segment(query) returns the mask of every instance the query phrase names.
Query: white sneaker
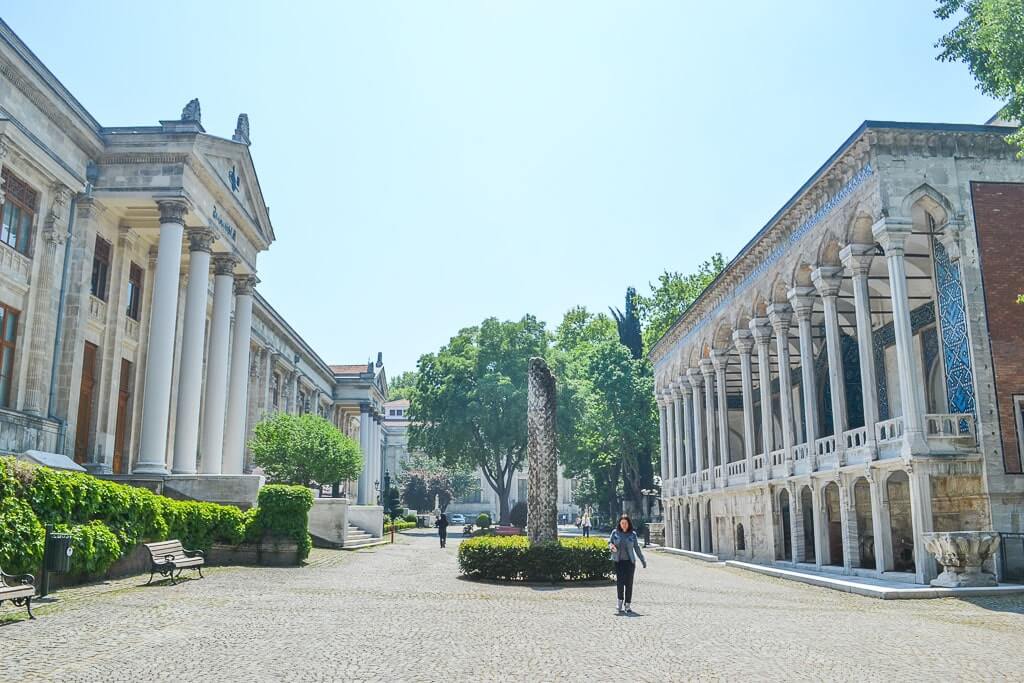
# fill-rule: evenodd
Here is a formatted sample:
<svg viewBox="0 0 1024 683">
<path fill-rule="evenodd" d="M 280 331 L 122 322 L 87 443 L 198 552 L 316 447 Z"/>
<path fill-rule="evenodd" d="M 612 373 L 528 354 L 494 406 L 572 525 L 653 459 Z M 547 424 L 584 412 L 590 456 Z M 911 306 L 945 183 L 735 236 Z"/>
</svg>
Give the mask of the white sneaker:
<svg viewBox="0 0 1024 683">
<path fill-rule="evenodd" d="M 619 600 L 618 602 L 617 600 L 617 612 L 619 612 L 619 613 L 623 612 L 623 601 Z"/>
<path fill-rule="evenodd" d="M 630 603 L 625 603 L 624 606 L 624 611 L 628 614 L 632 613 L 632 611 Z"/>
</svg>

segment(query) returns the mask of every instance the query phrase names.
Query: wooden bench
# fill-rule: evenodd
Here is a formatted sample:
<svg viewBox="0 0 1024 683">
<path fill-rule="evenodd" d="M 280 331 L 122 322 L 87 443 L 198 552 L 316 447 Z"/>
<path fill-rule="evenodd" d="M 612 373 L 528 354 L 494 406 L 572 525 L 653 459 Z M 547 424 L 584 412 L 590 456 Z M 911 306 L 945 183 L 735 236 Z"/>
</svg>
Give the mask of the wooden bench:
<svg viewBox="0 0 1024 683">
<path fill-rule="evenodd" d="M 34 578 L 31 574 L 19 575 L 7 575 L 0 567 L 0 605 L 4 600 L 9 600 L 16 606 L 26 606 L 30 619 L 34 619 L 31 609 L 31 600 L 35 595 Z"/>
<path fill-rule="evenodd" d="M 199 550 L 190 550 L 184 549 L 180 540 L 170 540 L 145 544 L 151 558 L 151 573 L 147 585 L 152 581 L 154 573 L 159 572 L 162 576 L 170 578 L 172 584 L 176 584 L 176 578 L 180 577 L 182 571 L 186 569 L 197 570 L 201 579 L 203 577 L 201 568 L 205 561 L 205 554 Z"/>
</svg>

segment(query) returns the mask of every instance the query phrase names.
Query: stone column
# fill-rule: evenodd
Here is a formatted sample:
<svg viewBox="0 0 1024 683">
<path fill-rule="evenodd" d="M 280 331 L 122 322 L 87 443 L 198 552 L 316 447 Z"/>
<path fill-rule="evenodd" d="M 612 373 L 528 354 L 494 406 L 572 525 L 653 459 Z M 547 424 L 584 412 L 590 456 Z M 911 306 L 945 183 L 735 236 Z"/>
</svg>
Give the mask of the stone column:
<svg viewBox="0 0 1024 683">
<path fill-rule="evenodd" d="M 923 535 L 933 531 L 933 521 L 930 476 L 925 466 L 921 464 L 908 463 L 909 484 L 911 503 L 912 528 L 914 540 L 914 553 L 916 581 L 920 583 L 927 583 L 936 576 L 935 568 L 935 558 L 927 551 Z"/>
<path fill-rule="evenodd" d="M 675 433 L 677 426 L 675 415 L 672 384 L 670 383 L 667 393 L 667 427 L 666 431 L 667 441 L 667 451 L 669 478 L 674 479 L 677 475 L 675 464 L 676 456 L 676 442 Z"/>
<path fill-rule="evenodd" d="M 669 478 L 668 469 L 668 456 L 667 452 L 668 440 L 667 442 L 666 400 L 662 398 L 661 392 L 657 392 L 656 397 L 658 407 L 659 419 L 660 448 L 661 460 L 661 477 L 663 481 L 662 490 L 664 492 Z"/>
<path fill-rule="evenodd" d="M 744 457 L 746 461 L 747 480 L 751 483 L 754 479 L 754 466 L 753 462 L 754 450 L 754 427 L 752 365 L 751 354 L 754 342 L 752 333 L 748 330 L 736 330 L 733 334 L 734 343 L 740 356 L 743 410 L 744 442 Z"/>
<path fill-rule="evenodd" d="M 672 461 L 673 465 L 673 477 L 678 479 L 684 475 L 684 465 L 683 410 L 682 406 L 683 398 L 681 387 L 679 383 L 673 382 L 672 389 L 674 424 L 674 448 Z"/>
<path fill-rule="evenodd" d="M 38 264 L 32 276 L 30 294 L 32 300 L 31 335 L 32 342 L 27 349 L 28 369 L 24 392 L 23 410 L 30 414 L 40 416 L 47 412 L 48 395 L 46 391 L 50 384 L 54 347 L 52 342 L 56 317 L 54 295 L 54 274 L 61 272 L 57 265 L 57 250 L 66 243 L 68 217 L 66 211 L 71 195 L 70 189 L 57 183 L 52 189 L 53 199 L 41 233 L 41 240 L 37 241 L 35 247 Z M 0 209 L 4 205 L 0 200 Z"/>
<path fill-rule="evenodd" d="M 913 454 L 928 454 L 924 423 L 924 410 L 919 389 L 923 376 L 918 366 L 918 360 L 914 351 L 904 256 L 906 243 L 912 231 L 911 220 L 905 219 L 884 218 L 873 225 L 873 234 L 884 249 L 888 268 L 893 312 L 893 324 L 895 336 L 904 432 L 903 455 L 908 458 Z"/>
<path fill-rule="evenodd" d="M 868 282 L 871 264 L 875 255 L 875 244 L 851 244 L 842 249 L 840 257 L 845 267 L 851 271 L 856 317 L 858 353 L 860 369 L 864 422 L 867 429 L 867 439 L 873 459 L 877 457 L 875 426 L 879 419 L 877 388 L 873 351 L 873 334 L 871 318 L 871 302 Z"/>
<path fill-rule="evenodd" d="M 728 352 L 724 350 L 715 350 L 710 353 L 716 376 L 718 415 L 718 452 L 719 462 L 723 468 L 723 478 L 728 478 L 726 467 L 730 460 L 729 433 L 726 371 L 728 362 Z"/>
<path fill-rule="evenodd" d="M 172 472 L 176 474 L 195 474 L 199 434 L 200 403 L 202 390 L 203 348 L 205 336 L 211 250 L 216 235 L 208 228 L 192 228 L 188 230 L 190 259 L 183 323 L 183 332 L 177 398 Z"/>
<path fill-rule="evenodd" d="M 360 403 L 359 431 L 360 447 L 363 454 L 363 467 L 358 481 L 357 504 L 362 505 L 370 504 L 370 491 L 373 479 L 370 470 L 372 465 L 371 452 L 371 428 L 370 407 L 369 403 Z"/>
<path fill-rule="evenodd" d="M 785 483 L 789 494 L 790 504 L 791 539 L 792 562 L 807 562 L 807 551 L 804 534 L 803 504 L 800 495 L 803 487 L 790 480 Z"/>
<path fill-rule="evenodd" d="M 693 391 L 693 418 L 695 463 L 698 476 L 698 486 L 700 486 L 701 472 L 707 468 L 707 460 L 705 456 L 705 441 L 703 435 L 703 414 L 700 389 L 703 385 L 703 378 L 700 370 L 691 368 L 687 370 L 687 377 Z"/>
<path fill-rule="evenodd" d="M 200 471 L 204 474 L 221 474 L 223 470 L 223 440 L 225 421 L 225 403 L 228 367 L 228 351 L 232 297 L 233 271 L 238 259 L 229 255 L 219 255 L 214 258 L 214 296 L 208 348 L 205 396 L 203 406 L 202 434 L 200 442 Z"/>
<path fill-rule="evenodd" d="M 827 545 L 827 540 L 822 538 L 823 532 L 823 526 L 822 522 L 825 515 L 823 508 L 823 498 L 821 486 L 817 481 L 811 478 L 810 483 L 812 498 L 812 513 L 813 531 L 812 535 L 814 543 L 815 557 L 815 566 L 820 569 L 823 563 L 822 549 Z"/>
<path fill-rule="evenodd" d="M 710 487 L 716 487 L 714 468 L 719 462 L 716 456 L 716 422 L 714 393 L 715 389 L 714 382 L 714 367 L 710 359 L 705 358 L 700 361 L 700 371 L 704 380 L 704 407 L 706 422 L 705 428 L 708 469 L 710 470 L 709 477 Z"/>
<path fill-rule="evenodd" d="M 182 238 L 188 205 L 183 198 L 157 201 L 160 213 L 159 249 L 155 276 L 148 344 L 140 446 L 139 455 L 133 473 L 167 475 L 167 442 L 178 296 Z"/>
<path fill-rule="evenodd" d="M 771 478 L 771 473 L 769 455 L 774 448 L 774 431 L 772 409 L 770 359 L 770 345 L 772 338 L 772 331 L 767 319 L 757 318 L 751 320 L 749 327 L 757 346 L 758 362 L 758 375 L 760 398 L 760 413 L 762 436 L 762 447 L 766 462 L 767 478 Z"/>
<path fill-rule="evenodd" d="M 251 344 L 253 293 L 257 280 L 254 275 L 245 275 L 234 278 L 235 314 L 229 375 L 229 385 L 223 453 L 223 473 L 228 474 L 241 474 L 243 470 L 244 451 L 246 428 L 246 412 L 248 396 L 248 378 Z"/>
<path fill-rule="evenodd" d="M 789 329 L 791 321 L 791 310 L 789 306 L 784 304 L 774 304 L 769 306 L 768 312 L 772 327 L 775 333 L 779 366 L 780 388 L 780 409 L 782 428 L 783 446 L 785 450 L 785 459 L 792 462 L 794 441 L 794 425 L 792 403 L 792 386 L 790 372 L 789 345 Z"/>
<path fill-rule="evenodd" d="M 840 495 L 840 503 L 844 568 L 847 573 L 851 572 L 854 564 L 859 564 L 859 555 L 857 519 L 854 498 L 849 478 L 840 475 L 838 482 Z"/>
<path fill-rule="evenodd" d="M 814 289 L 810 287 L 797 287 L 789 291 L 788 296 L 798 321 L 802 391 L 804 402 L 804 411 L 806 426 L 806 439 L 810 471 L 816 470 L 816 459 L 815 442 L 819 436 L 814 352 L 811 322 L 814 300 Z"/>
<path fill-rule="evenodd" d="M 688 475 L 698 471 L 695 461 L 693 422 L 693 391 L 687 377 L 681 376 L 678 385 L 681 391 L 684 407 L 683 421 L 684 441 L 684 461 L 683 474 Z"/>
<path fill-rule="evenodd" d="M 557 541 L 557 460 L 556 437 L 556 381 L 543 358 L 530 358 L 528 370 L 527 420 L 528 494 L 528 510 L 527 535 L 531 544 Z"/>
<path fill-rule="evenodd" d="M 887 507 L 883 503 L 882 484 L 869 466 L 865 475 L 869 484 L 872 522 L 872 531 L 874 539 L 874 550 L 876 571 L 880 573 L 885 572 L 891 565 L 890 531 L 887 523 L 888 515 Z"/>
<path fill-rule="evenodd" d="M 842 350 L 837 305 L 837 300 L 842 280 L 842 267 L 820 267 L 812 271 L 812 279 L 823 301 L 832 413 L 838 465 L 844 465 L 845 442 L 843 436 L 848 428 L 848 423 Z"/>
<path fill-rule="evenodd" d="M 671 504 L 666 507 L 664 516 L 665 542 L 665 547 L 675 548 L 675 541 L 674 525 L 675 521 L 675 511 L 676 509 L 674 504 Z"/>
</svg>

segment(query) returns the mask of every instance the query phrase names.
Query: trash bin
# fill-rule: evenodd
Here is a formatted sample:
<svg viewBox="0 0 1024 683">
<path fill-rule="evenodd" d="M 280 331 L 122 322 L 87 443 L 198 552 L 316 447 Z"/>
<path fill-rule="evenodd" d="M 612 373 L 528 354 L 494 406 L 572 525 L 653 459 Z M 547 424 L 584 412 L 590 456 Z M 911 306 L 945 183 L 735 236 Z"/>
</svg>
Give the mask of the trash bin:
<svg viewBox="0 0 1024 683">
<path fill-rule="evenodd" d="M 71 567 L 71 558 L 73 554 L 72 541 L 72 536 L 68 533 L 50 532 L 46 539 L 45 559 L 46 570 L 50 572 L 65 573 L 69 572 Z"/>
</svg>

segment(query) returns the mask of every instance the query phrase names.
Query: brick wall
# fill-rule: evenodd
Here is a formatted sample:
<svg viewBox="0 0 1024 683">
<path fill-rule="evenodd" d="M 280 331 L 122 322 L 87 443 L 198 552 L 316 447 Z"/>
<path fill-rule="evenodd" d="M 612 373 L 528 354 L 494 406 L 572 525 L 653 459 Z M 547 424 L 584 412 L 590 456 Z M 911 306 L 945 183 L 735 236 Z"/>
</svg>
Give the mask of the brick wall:
<svg viewBox="0 0 1024 683">
<path fill-rule="evenodd" d="M 1013 400 L 1014 395 L 1024 395 L 1024 306 L 1016 303 L 1017 295 L 1024 291 L 1024 183 L 972 183 L 972 198 L 979 245 L 979 255 L 988 321 L 1005 471 L 1009 473 L 1022 473 Z"/>
</svg>

